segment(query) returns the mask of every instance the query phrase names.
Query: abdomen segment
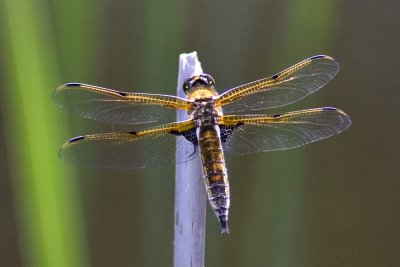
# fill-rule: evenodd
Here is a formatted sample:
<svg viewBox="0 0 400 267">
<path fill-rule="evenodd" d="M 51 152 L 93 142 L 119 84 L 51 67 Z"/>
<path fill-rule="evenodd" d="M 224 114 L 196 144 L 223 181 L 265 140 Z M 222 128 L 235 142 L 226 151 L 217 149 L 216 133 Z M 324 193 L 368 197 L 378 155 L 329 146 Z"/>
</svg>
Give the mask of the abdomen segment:
<svg viewBox="0 0 400 267">
<path fill-rule="evenodd" d="M 218 126 L 212 125 L 210 126 L 201 126 L 199 130 L 198 137 L 204 176 L 209 199 L 211 206 L 219 220 L 222 229 L 222 233 L 227 233 L 229 232 L 227 223 L 230 200 L 229 185 L 225 163 Z"/>
</svg>

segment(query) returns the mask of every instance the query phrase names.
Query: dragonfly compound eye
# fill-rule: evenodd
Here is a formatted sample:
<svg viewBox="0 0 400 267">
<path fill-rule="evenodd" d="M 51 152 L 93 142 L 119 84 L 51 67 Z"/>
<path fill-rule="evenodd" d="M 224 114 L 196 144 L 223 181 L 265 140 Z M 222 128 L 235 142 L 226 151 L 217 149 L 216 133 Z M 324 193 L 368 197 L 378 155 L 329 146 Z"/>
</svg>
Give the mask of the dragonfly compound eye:
<svg viewBox="0 0 400 267">
<path fill-rule="evenodd" d="M 190 89 L 189 79 L 185 80 L 182 87 L 185 94 L 189 94 L 188 93 Z"/>
<path fill-rule="evenodd" d="M 201 77 L 206 84 L 212 86 L 216 85 L 215 84 L 215 80 L 214 79 L 211 75 L 207 74 L 202 74 Z"/>
</svg>

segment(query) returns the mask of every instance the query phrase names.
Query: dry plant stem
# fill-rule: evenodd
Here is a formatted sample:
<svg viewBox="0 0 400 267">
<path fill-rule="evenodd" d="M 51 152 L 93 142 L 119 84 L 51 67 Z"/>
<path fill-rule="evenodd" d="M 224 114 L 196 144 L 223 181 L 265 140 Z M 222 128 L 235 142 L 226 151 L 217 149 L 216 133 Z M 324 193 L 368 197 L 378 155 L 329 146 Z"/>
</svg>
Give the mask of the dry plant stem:
<svg viewBox="0 0 400 267">
<path fill-rule="evenodd" d="M 174 247 L 174 267 L 188 267 L 186 266 L 200 267 L 204 267 L 205 243 L 206 203 L 206 196 L 207 196 L 203 179 L 200 157 L 194 158 L 194 160 L 176 165 L 175 192 L 175 212 Z M 197 58 L 197 53 L 193 52 L 189 54 L 181 54 L 179 61 L 179 69 L 177 95 L 181 97 L 185 97 L 182 87 L 184 80 L 193 74 L 202 73 L 201 65 Z M 179 121 L 187 118 L 187 113 L 179 110 L 177 117 Z M 185 153 L 182 151 L 177 151 L 177 153 Z"/>
</svg>

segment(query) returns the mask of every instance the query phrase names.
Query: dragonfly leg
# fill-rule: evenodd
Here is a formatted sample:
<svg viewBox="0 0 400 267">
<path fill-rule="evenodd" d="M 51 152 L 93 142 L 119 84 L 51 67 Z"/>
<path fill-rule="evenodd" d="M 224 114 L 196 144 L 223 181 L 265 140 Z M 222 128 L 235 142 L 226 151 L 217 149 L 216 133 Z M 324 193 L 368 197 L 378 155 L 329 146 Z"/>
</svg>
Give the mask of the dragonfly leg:
<svg viewBox="0 0 400 267">
<path fill-rule="evenodd" d="M 187 156 L 189 158 L 196 154 L 198 150 L 198 145 L 193 145 L 194 151 L 193 149 L 193 153 Z"/>
</svg>

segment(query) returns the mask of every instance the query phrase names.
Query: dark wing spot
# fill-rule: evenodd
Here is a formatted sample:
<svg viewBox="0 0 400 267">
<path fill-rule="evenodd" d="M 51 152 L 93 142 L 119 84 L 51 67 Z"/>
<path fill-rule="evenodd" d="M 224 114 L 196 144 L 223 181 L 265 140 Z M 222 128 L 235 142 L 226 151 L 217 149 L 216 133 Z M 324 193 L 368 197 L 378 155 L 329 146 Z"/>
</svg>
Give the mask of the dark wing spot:
<svg viewBox="0 0 400 267">
<path fill-rule="evenodd" d="M 76 141 L 82 140 L 86 137 L 84 136 L 78 136 L 76 137 L 75 137 L 69 140 L 69 143 L 78 142 Z"/>
<path fill-rule="evenodd" d="M 81 83 L 68 83 L 64 85 L 67 87 L 80 87 L 81 85 Z"/>
<path fill-rule="evenodd" d="M 279 73 L 274 75 L 273 74 L 272 79 L 276 80 L 280 75 Z"/>
<path fill-rule="evenodd" d="M 127 93 L 125 92 L 119 91 L 121 92 L 116 92 L 121 96 L 127 96 Z"/>
<path fill-rule="evenodd" d="M 325 111 L 336 111 L 337 109 L 338 108 L 330 107 L 323 107 L 322 110 Z"/>
<path fill-rule="evenodd" d="M 129 134 L 134 135 L 138 134 L 137 133 L 136 131 L 131 131 L 133 132 L 129 132 Z"/>
<path fill-rule="evenodd" d="M 325 55 L 317 55 L 312 57 L 309 59 L 313 60 L 325 57 Z"/>
<path fill-rule="evenodd" d="M 274 114 L 273 116 L 274 118 L 278 118 L 283 115 L 281 114 Z"/>
</svg>

